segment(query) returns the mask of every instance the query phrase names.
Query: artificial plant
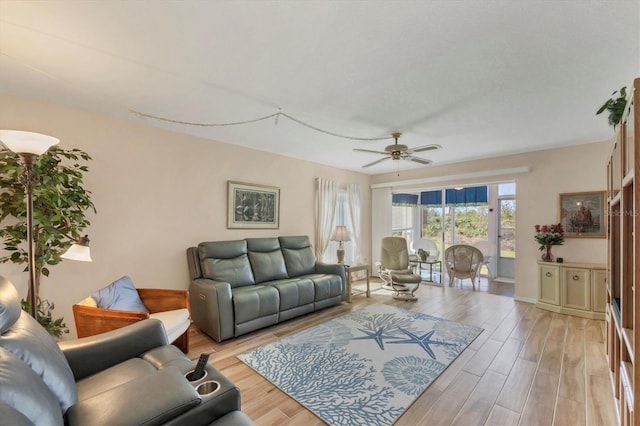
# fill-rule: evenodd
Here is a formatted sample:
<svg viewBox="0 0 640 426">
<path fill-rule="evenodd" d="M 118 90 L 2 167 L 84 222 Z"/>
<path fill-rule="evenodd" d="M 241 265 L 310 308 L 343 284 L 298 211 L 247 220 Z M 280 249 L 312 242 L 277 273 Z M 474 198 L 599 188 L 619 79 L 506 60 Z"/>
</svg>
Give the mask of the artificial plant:
<svg viewBox="0 0 640 426">
<path fill-rule="evenodd" d="M 41 275 L 50 276 L 49 266 L 57 265 L 61 260 L 61 255 L 77 240 L 82 236 L 82 232 L 90 223 L 86 215 L 88 210 L 97 211 L 90 197 L 91 193 L 83 187 L 84 173 L 89 172 L 86 163 L 92 158 L 85 152 L 78 149 L 65 149 L 55 146 L 37 158 L 34 168 L 39 180 L 35 185 L 33 200 L 33 232 L 36 276 L 35 289 L 38 310 L 43 309 L 37 316 L 41 323 L 52 334 L 56 335 L 44 322 L 66 329 L 65 323 L 52 320 L 50 312 L 54 305 L 39 298 L 40 281 Z M 22 179 L 23 166 L 17 154 L 5 148 L 0 151 L 0 226 L 0 236 L 6 255 L 0 257 L 0 263 L 12 262 L 18 264 L 28 264 L 25 190 Z"/>
<path fill-rule="evenodd" d="M 597 112 L 596 115 L 600 114 L 606 110 L 609 111 L 609 115 L 608 120 L 610 125 L 614 127 L 619 123 L 624 113 L 624 110 L 627 102 L 626 95 L 627 97 L 626 86 L 619 89 L 619 96 L 614 97 L 618 91 L 614 91 L 611 98 L 606 101 L 600 108 Z"/>
</svg>

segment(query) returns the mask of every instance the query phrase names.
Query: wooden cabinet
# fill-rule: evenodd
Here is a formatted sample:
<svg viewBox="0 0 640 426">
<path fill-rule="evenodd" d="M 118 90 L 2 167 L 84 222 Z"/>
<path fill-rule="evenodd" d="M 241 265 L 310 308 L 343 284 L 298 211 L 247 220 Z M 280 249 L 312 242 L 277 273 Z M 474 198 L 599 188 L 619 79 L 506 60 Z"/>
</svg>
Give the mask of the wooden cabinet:
<svg viewBox="0 0 640 426">
<path fill-rule="evenodd" d="M 581 263 L 554 263 L 539 261 L 538 266 L 539 271 L 538 286 L 538 307 L 556 312 L 593 319 L 604 319 L 604 301 L 606 300 L 605 271 L 606 266 L 601 264 Z"/>
<path fill-rule="evenodd" d="M 555 306 L 560 306 L 560 277 L 559 266 L 555 266 L 558 264 L 549 264 L 545 262 L 539 262 L 539 274 L 538 297 L 538 303 L 549 304 Z"/>
<path fill-rule="evenodd" d="M 592 310 L 595 312 L 600 312 L 604 314 L 606 311 L 607 290 L 606 289 L 606 270 L 600 269 L 595 269 L 591 271 L 591 282 Z"/>
<path fill-rule="evenodd" d="M 640 272 L 640 252 L 638 228 L 640 224 L 640 198 L 637 194 L 639 190 L 640 169 L 639 146 L 640 140 L 640 78 L 635 80 L 621 122 L 617 125 L 607 165 L 607 190 L 608 218 L 605 318 L 606 324 L 606 352 L 621 425 L 633 425 L 640 422 L 640 414 L 636 423 L 635 413 L 640 409 L 640 366 L 636 355 L 640 349 L 640 314 L 637 309 L 640 305 L 640 292 L 635 292 L 635 284 Z"/>
</svg>

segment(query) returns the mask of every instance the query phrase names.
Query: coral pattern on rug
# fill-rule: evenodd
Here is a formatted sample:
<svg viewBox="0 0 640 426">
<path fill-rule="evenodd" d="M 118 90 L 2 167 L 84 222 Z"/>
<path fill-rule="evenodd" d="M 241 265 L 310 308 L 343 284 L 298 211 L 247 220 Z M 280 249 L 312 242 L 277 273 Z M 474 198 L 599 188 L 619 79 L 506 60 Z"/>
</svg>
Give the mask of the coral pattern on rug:
<svg viewBox="0 0 640 426">
<path fill-rule="evenodd" d="M 381 304 L 375 304 L 328 321 L 238 356 L 238 358 L 317 415 L 330 425 L 392 425 L 413 402 L 483 330 L 478 327 L 457 323 L 417 312 L 413 312 Z"/>
</svg>

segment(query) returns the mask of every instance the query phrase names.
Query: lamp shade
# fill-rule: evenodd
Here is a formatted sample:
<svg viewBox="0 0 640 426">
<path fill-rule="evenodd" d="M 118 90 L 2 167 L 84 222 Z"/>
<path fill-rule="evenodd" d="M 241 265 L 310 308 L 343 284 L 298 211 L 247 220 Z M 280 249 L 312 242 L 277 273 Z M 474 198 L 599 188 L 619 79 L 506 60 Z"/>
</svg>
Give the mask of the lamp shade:
<svg viewBox="0 0 640 426">
<path fill-rule="evenodd" d="M 81 238 L 68 249 L 61 257 L 64 259 L 80 261 L 91 262 L 91 260 L 89 244 L 90 240 L 87 235 Z"/>
<path fill-rule="evenodd" d="M 349 233 L 348 232 L 346 226 L 336 226 L 335 232 L 334 233 L 331 239 L 333 241 L 350 241 Z"/>
<path fill-rule="evenodd" d="M 40 155 L 46 152 L 50 147 L 59 143 L 59 139 L 54 137 L 38 133 L 15 130 L 0 130 L 0 141 L 10 150 L 15 153 L 20 153 Z"/>
</svg>

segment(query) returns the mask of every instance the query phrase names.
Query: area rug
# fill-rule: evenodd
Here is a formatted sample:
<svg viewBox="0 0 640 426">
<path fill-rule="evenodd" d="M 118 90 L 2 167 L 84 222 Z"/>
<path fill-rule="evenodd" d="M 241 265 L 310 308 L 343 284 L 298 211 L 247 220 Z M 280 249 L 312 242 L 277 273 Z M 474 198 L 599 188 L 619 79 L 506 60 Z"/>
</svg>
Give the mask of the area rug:
<svg viewBox="0 0 640 426">
<path fill-rule="evenodd" d="M 330 425 L 391 425 L 413 402 L 483 330 L 478 327 L 457 323 L 417 312 L 413 312 L 381 304 L 375 304 L 328 321 L 238 356 L 245 363 Z"/>
</svg>

